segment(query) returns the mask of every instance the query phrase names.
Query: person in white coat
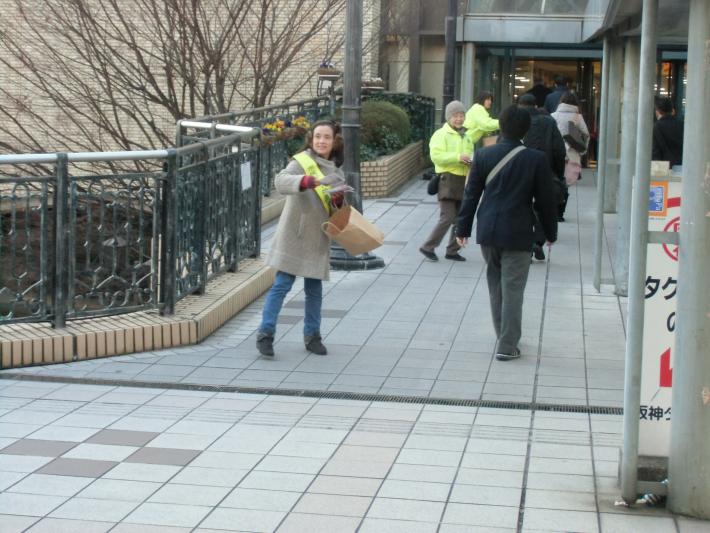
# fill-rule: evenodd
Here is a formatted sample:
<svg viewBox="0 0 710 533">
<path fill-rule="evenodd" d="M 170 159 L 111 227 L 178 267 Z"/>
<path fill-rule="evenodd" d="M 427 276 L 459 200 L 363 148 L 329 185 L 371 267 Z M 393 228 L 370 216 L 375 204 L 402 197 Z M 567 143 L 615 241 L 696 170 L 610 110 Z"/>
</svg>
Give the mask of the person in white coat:
<svg viewBox="0 0 710 533">
<path fill-rule="evenodd" d="M 325 178 L 336 176 L 345 179 L 340 167 L 343 162 L 343 144 L 338 125 L 329 121 L 317 121 L 307 134 L 305 146 L 275 178 L 276 191 L 286 196 L 286 201 L 266 263 L 276 270 L 275 281 L 267 295 L 257 336 L 256 347 L 263 356 L 274 356 L 273 343 L 278 317 L 284 300 L 297 276 L 304 277 L 305 305 L 304 332 L 304 345 L 309 352 L 319 355 L 327 355 L 327 349 L 322 343 L 320 331 L 322 298 L 322 281 L 329 279 L 330 241 L 321 228 L 322 224 L 329 219 L 330 204 L 341 205 L 343 201 L 343 192 L 330 193 Z"/>
<path fill-rule="evenodd" d="M 559 104 L 556 111 L 551 115 L 557 123 L 558 128 L 565 142 L 566 148 L 566 159 L 564 176 L 567 186 L 574 185 L 579 180 L 581 172 L 581 157 L 586 151 L 590 137 L 588 129 L 583 117 L 579 111 L 579 102 L 575 94 L 571 92 L 566 92 L 561 96 Z M 581 134 L 584 148 L 585 149 L 581 150 L 570 145 L 569 139 L 570 131 L 570 124 L 573 124 Z M 567 200 L 568 194 L 565 190 L 565 197 L 564 201 L 560 206 L 560 211 L 558 215 L 558 221 L 564 221 L 564 212 Z"/>
</svg>

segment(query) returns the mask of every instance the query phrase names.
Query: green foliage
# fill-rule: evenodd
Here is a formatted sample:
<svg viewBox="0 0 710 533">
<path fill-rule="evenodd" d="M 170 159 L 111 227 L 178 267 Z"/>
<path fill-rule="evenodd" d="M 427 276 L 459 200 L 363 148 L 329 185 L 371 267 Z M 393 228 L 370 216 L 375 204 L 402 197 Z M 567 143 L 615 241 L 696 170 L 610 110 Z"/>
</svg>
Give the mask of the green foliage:
<svg viewBox="0 0 710 533">
<path fill-rule="evenodd" d="M 371 100 L 363 103 L 361 117 L 361 159 L 366 161 L 374 159 L 379 156 L 394 153 L 410 142 L 411 136 L 409 118 L 403 109 L 389 102 Z"/>
<path fill-rule="evenodd" d="M 427 142 L 433 133 L 435 128 L 434 120 L 435 104 L 433 99 L 416 93 L 397 93 L 379 92 L 363 97 L 370 101 L 385 101 L 393 104 L 403 109 L 408 115 L 411 126 L 411 137 L 412 141 L 422 140 Z"/>
<path fill-rule="evenodd" d="M 368 95 L 364 95 L 363 98 L 367 102 L 389 102 L 403 109 L 408 116 L 411 134 L 411 141 L 423 141 L 423 146 L 424 154 L 428 156 L 428 142 L 435 129 L 435 103 L 433 99 L 416 93 L 399 93 L 377 92 Z"/>
</svg>

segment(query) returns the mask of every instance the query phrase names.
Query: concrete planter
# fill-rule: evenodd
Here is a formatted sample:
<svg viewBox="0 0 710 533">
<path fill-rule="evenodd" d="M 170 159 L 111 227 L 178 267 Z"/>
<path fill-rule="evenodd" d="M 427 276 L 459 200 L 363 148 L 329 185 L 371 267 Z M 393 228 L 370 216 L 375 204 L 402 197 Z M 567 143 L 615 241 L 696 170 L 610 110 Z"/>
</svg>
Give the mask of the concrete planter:
<svg viewBox="0 0 710 533">
<path fill-rule="evenodd" d="M 373 198 L 390 196 L 392 193 L 423 168 L 422 141 L 418 141 L 407 146 L 395 154 L 381 157 L 376 160 L 361 163 L 361 184 L 363 198 Z"/>
</svg>

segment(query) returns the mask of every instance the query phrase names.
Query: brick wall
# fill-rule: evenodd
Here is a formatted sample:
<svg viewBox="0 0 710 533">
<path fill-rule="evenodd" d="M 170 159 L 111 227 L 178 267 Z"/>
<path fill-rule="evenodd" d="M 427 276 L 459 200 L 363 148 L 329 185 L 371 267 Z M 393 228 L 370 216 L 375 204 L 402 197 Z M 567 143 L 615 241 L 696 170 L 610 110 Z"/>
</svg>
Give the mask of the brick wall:
<svg viewBox="0 0 710 533">
<path fill-rule="evenodd" d="M 365 162 L 361 163 L 361 182 L 362 194 L 364 198 L 375 198 L 389 196 L 423 168 L 422 153 L 422 142 L 418 141 L 411 144 L 394 154 L 382 157 L 374 161 Z"/>
<path fill-rule="evenodd" d="M 126 149 L 125 145 L 116 147 L 97 125 L 88 120 L 80 125 L 72 125 L 67 121 L 65 111 L 58 109 L 54 102 L 42 96 L 41 92 L 31 87 L 9 68 L 0 64 L 0 82 L 3 88 L 10 92 L 10 96 L 0 104 L 7 105 L 13 119 L 18 119 L 19 125 L 12 126 L 12 134 L 17 133 L 27 139 L 27 145 L 42 145 L 47 151 L 64 150 L 82 151 L 89 149 L 85 139 L 108 139 L 102 143 L 103 149 Z M 316 96 L 316 70 L 328 47 L 344 37 L 346 11 L 344 7 L 323 30 L 296 53 L 291 67 L 281 77 L 269 103 L 278 103 L 288 99 L 304 99 Z M 25 22 L 17 10 L 17 0 L 0 0 L 0 12 L 3 26 L 0 30 L 23 39 L 23 53 L 48 72 L 57 75 L 53 65 L 44 63 L 41 44 L 33 39 Z M 379 21 L 381 0 L 365 0 L 363 19 L 363 78 L 377 77 L 379 47 Z M 41 137 L 41 129 L 24 109 L 33 109 L 45 124 L 69 134 L 69 146 L 57 146 L 47 138 L 38 138 L 36 143 L 29 142 L 30 136 Z M 155 141 L 150 131 L 145 131 L 140 126 L 121 120 L 122 127 L 128 128 L 127 135 L 135 145 L 153 147 Z M 164 109 L 148 103 L 145 107 L 150 110 L 151 120 L 171 137 L 174 120 Z M 289 25 L 289 11 L 297 4 L 296 0 L 285 0 L 274 24 L 277 28 Z M 331 60 L 338 69 L 344 69 L 344 47 L 340 47 Z M 22 0 L 22 5 L 31 11 L 31 16 L 44 16 L 38 9 L 32 10 L 37 0 Z M 237 98 L 231 106 L 235 112 L 246 108 L 246 100 Z M 248 94 L 250 81 L 245 81 L 240 89 Z M 10 135 L 3 135 L 0 141 L 10 141 Z M 101 0 L 88 0 L 90 4 L 99 4 Z M 55 43 L 55 47 L 62 47 L 62 43 Z M 56 0 L 58 6 L 64 0 Z M 11 124 L 10 120 L 5 120 L 5 124 Z M 0 54 L 4 52 L 0 44 Z"/>
</svg>

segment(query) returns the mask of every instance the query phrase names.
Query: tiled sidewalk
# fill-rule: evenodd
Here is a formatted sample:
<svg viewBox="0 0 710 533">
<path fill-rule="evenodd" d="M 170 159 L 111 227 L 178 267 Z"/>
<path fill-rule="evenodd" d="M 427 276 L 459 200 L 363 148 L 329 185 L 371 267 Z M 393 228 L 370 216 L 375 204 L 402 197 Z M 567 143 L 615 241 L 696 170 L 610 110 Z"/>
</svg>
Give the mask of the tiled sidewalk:
<svg viewBox="0 0 710 533">
<path fill-rule="evenodd" d="M 306 354 L 302 344 L 303 292 L 294 290 L 280 317 L 275 360 L 260 359 L 254 347 L 254 333 L 259 321 L 263 298 L 251 305 L 202 344 L 188 348 L 24 369 L 27 374 L 160 383 L 308 390 L 475 400 L 548 403 L 566 405 L 622 407 L 624 335 L 621 308 L 626 305 L 608 291 L 600 296 L 591 286 L 592 243 L 594 228 L 594 191 L 589 174 L 573 192 L 566 222 L 560 225 L 560 241 L 552 248 L 550 263 L 533 263 L 527 288 L 524 315 L 523 359 L 512 362 L 498 362 L 491 356 L 494 344 L 482 258 L 476 245 L 465 250 L 466 263 L 424 261 L 418 249 L 431 228 L 439 210 L 434 200 L 425 193 L 423 181 L 414 181 L 398 197 L 366 202 L 366 212 L 386 233 L 386 243 L 376 252 L 386 260 L 386 269 L 366 272 L 335 272 L 325 288 L 323 332 L 330 354 L 325 358 Z M 274 230 L 272 226 L 263 235 L 267 244 Z"/>
<path fill-rule="evenodd" d="M 417 250 L 432 225 L 437 209 L 420 182 L 414 182 L 397 198 L 366 202 L 366 212 L 386 233 L 387 242 L 378 252 L 388 263 L 383 271 L 334 273 L 324 303 L 324 334 L 330 353 L 326 358 L 305 354 L 301 340 L 303 292 L 294 292 L 281 317 L 275 360 L 259 359 L 253 345 L 262 302 L 256 302 L 201 345 L 182 349 L 26 369 L 18 376 L 105 381 L 98 385 L 0 379 L 0 532 L 71 532 L 164 533 L 221 531 L 299 533 L 639 532 L 710 533 L 710 524 L 675 517 L 660 509 L 615 507 L 621 416 L 588 412 L 621 405 L 623 376 L 623 303 L 607 292 L 599 296 L 590 286 L 595 196 L 588 175 L 573 193 L 569 215 L 548 263 L 533 264 L 526 299 L 522 360 L 504 363 L 495 360 L 482 260 L 475 246 L 465 251 L 468 263 L 424 262 Z M 237 387 L 265 387 L 287 391 L 292 395 L 235 393 Z M 348 393 L 374 395 L 366 401 L 342 398 Z M 417 400 L 406 402 L 386 401 L 388 395 Z M 293 396 L 297 390 L 308 390 L 313 397 Z M 432 398 L 443 398 L 449 405 L 434 404 Z"/>
<path fill-rule="evenodd" d="M 78 385 L 2 380 L 0 384 L 0 532 L 67 532 L 162 533 L 223 531 L 297 533 L 366 533 L 563 532 L 670 532 L 693 533 L 710 531 L 710 524 L 674 517 L 660 510 L 642 508 L 628 511 L 613 506 L 620 424 L 619 416 L 306 398 L 142 388 Z"/>
</svg>

